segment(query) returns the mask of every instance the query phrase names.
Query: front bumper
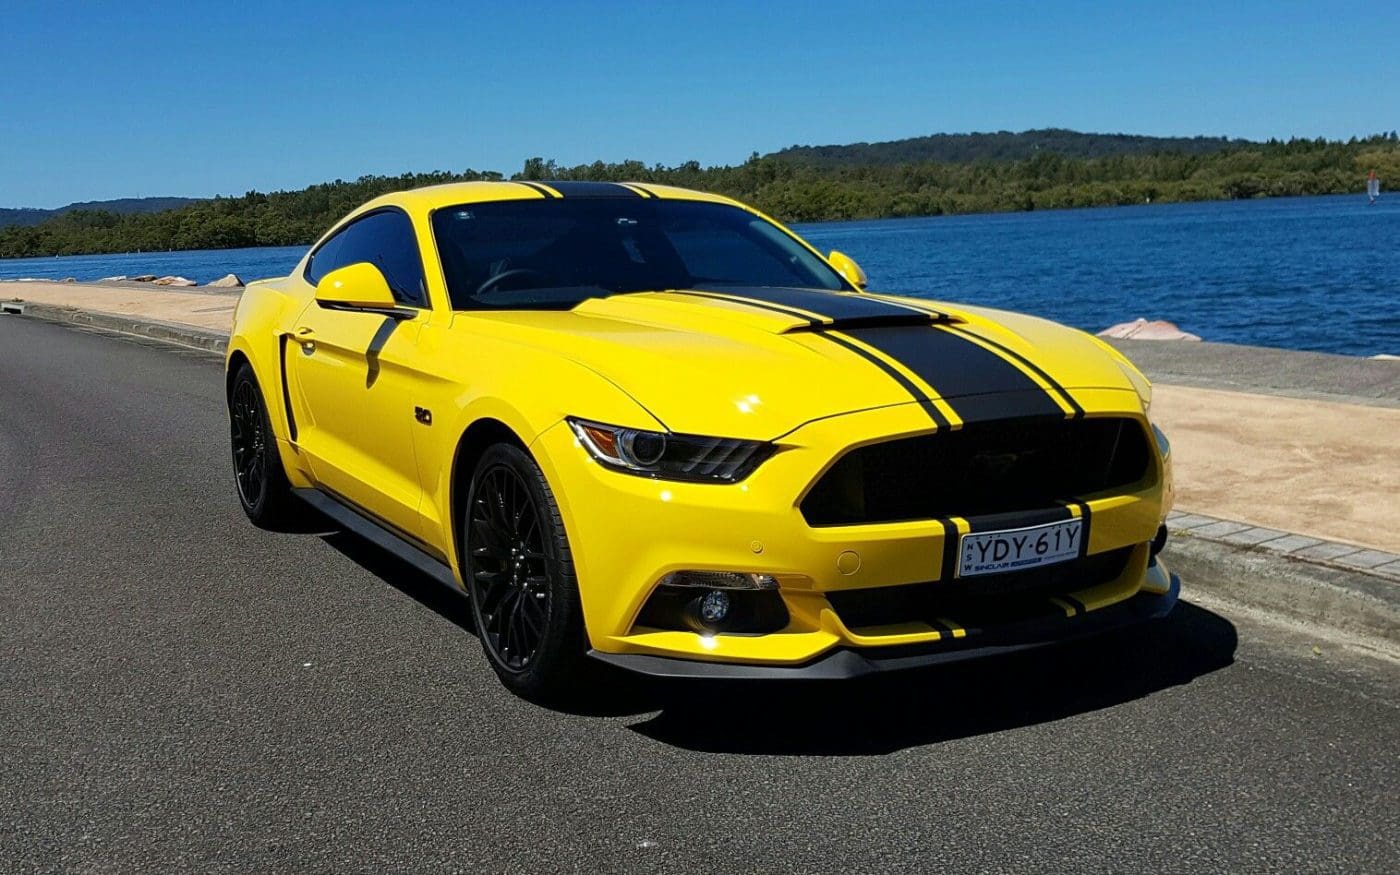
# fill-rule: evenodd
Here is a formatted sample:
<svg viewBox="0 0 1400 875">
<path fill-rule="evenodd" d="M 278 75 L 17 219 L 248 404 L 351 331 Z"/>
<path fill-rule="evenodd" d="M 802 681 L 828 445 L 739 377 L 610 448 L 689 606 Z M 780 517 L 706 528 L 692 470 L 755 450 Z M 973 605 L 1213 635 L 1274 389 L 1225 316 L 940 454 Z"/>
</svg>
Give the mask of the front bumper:
<svg viewBox="0 0 1400 875">
<path fill-rule="evenodd" d="M 881 650 L 877 648 L 838 648 L 810 662 L 797 666 L 721 663 L 638 654 L 616 654 L 590 650 L 589 656 L 615 667 L 646 676 L 670 679 L 752 680 L 844 680 L 875 674 L 922 668 L 1027 651 L 1106 632 L 1167 616 L 1178 603 L 1181 580 L 1162 569 L 1169 581 L 1167 592 L 1159 594 L 1144 590 L 1126 600 L 1101 610 L 1068 618 L 1056 618 L 997 629 L 986 636 L 930 645 Z"/>
<path fill-rule="evenodd" d="M 943 654 L 981 655 L 984 647 L 1018 646 L 998 643 L 1013 627 L 958 625 L 957 618 L 864 625 L 844 622 L 830 594 L 937 582 L 943 574 L 943 555 L 972 524 L 954 517 L 951 532 L 938 520 L 825 527 L 809 527 L 798 506 L 806 490 L 845 451 L 861 444 L 926 433 L 930 422 L 917 404 L 903 404 L 814 421 L 780 439 L 781 450 L 741 484 L 724 485 L 666 482 L 617 473 L 594 462 L 564 422 L 544 432 L 532 446 L 560 506 L 572 549 L 586 628 L 595 657 L 676 671 L 673 663 L 695 661 L 706 670 L 717 667 L 809 669 L 824 657 L 839 660 L 825 672 L 863 660 L 882 664 L 923 646 Z M 1119 575 L 1074 592 L 1057 618 L 1076 626 L 1105 610 L 1148 592 L 1153 599 L 1168 592 L 1170 579 L 1150 572 L 1147 547 L 1166 514 L 1168 495 L 1163 465 L 1137 488 L 1110 494 L 1079 497 L 1091 514 L 1087 540 L 1088 555 L 1124 550 L 1132 554 Z M 785 628 L 771 633 L 702 635 L 689 630 L 648 628 L 636 622 L 643 606 L 665 574 L 685 569 L 764 573 L 775 577 L 790 620 Z M 1136 393 L 1110 390 L 1076 392 L 1092 415 L 1142 417 Z"/>
</svg>

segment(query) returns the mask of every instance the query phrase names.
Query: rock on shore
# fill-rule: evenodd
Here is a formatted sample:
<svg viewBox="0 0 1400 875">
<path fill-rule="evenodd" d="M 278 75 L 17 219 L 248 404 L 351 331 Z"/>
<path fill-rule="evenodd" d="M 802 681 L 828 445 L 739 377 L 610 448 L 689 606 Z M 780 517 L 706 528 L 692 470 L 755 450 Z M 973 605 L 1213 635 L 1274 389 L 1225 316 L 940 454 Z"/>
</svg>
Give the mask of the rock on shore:
<svg viewBox="0 0 1400 875">
<path fill-rule="evenodd" d="M 1142 317 L 1128 322 L 1116 324 L 1099 332 L 1097 336 L 1121 339 L 1201 341 L 1200 336 L 1181 330 L 1175 323 L 1163 320 L 1147 320 Z"/>
<path fill-rule="evenodd" d="M 206 287 L 228 288 L 237 287 L 241 287 L 245 285 L 244 281 L 235 274 L 229 273 L 223 277 L 208 283 Z"/>
<path fill-rule="evenodd" d="M 198 285 L 195 281 L 179 276 L 164 276 L 152 281 L 152 285 L 167 286 L 179 286 L 184 287 Z"/>
</svg>

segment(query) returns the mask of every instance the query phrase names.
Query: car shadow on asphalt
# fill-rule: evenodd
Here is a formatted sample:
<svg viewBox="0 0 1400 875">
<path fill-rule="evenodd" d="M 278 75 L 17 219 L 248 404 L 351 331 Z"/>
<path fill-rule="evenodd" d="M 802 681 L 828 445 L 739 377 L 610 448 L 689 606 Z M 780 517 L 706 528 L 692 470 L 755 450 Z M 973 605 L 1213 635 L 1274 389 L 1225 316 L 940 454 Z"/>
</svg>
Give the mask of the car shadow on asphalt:
<svg viewBox="0 0 1400 875">
<path fill-rule="evenodd" d="M 1126 703 L 1191 681 L 1232 664 L 1238 639 L 1234 624 L 1218 614 L 1184 601 L 1166 618 L 1137 627 L 1034 651 L 847 682 L 789 684 L 673 685 L 663 691 L 664 709 L 630 728 L 660 742 L 700 752 L 773 755 L 879 755 L 907 748 L 1049 722 Z"/>
<path fill-rule="evenodd" d="M 435 613 L 475 636 L 475 627 L 469 603 L 463 595 L 448 588 L 408 563 L 355 534 L 337 529 L 321 536 L 325 543 L 381 580 Z"/>
<path fill-rule="evenodd" d="M 408 563 L 354 534 L 341 530 L 335 530 L 320 536 L 324 542 L 387 584 L 473 636 L 477 634 L 469 602 L 463 594 L 448 588 Z M 552 704 L 553 709 L 582 716 L 605 717 L 633 716 L 653 712 L 662 706 L 653 686 L 620 671 L 598 664 L 595 669 L 588 695 L 569 702 Z M 487 669 L 482 682 L 497 683 Z"/>
<path fill-rule="evenodd" d="M 827 682 L 751 682 L 649 681 L 598 665 L 587 696 L 554 709 L 583 716 L 644 717 L 629 728 L 661 743 L 702 752 L 775 755 L 877 755 L 912 747 L 1043 723 L 1118 705 L 1187 683 L 1232 664 L 1237 644 L 1237 630 L 1226 618 L 1183 600 L 1168 618 L 1090 638 L 1023 653 L 854 680 Z M 476 634 L 468 600 L 403 561 L 353 534 L 337 531 L 322 535 L 323 541 L 387 584 L 468 633 Z"/>
</svg>

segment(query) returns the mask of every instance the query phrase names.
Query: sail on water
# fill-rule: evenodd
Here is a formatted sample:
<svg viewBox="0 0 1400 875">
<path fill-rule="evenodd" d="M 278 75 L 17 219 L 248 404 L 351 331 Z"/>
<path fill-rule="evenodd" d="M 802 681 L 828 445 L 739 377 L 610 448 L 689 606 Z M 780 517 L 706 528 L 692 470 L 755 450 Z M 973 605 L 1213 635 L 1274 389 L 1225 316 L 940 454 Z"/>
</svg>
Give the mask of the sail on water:
<svg viewBox="0 0 1400 875">
<path fill-rule="evenodd" d="M 1379 198 L 1380 190 L 1380 182 L 1374 170 L 1370 170 L 1367 181 L 1368 205 L 1374 205 Z"/>
</svg>

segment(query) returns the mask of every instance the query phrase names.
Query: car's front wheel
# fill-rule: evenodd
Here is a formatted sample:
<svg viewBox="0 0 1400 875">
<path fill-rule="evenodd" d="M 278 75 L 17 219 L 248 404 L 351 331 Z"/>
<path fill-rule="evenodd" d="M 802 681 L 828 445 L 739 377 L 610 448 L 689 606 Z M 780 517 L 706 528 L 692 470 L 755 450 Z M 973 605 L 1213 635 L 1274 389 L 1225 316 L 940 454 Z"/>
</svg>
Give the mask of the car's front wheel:
<svg viewBox="0 0 1400 875">
<path fill-rule="evenodd" d="M 518 446 L 501 443 L 487 449 L 476 466 L 463 510 L 462 567 L 469 592 L 475 625 L 488 661 L 506 687 L 522 697 L 542 701 L 556 701 L 567 698 L 584 667 L 585 637 L 571 553 L 559 510 L 546 480 L 532 457 Z"/>
<path fill-rule="evenodd" d="M 283 467 L 261 391 L 250 366 L 244 362 L 235 373 L 228 397 L 232 459 L 240 504 L 251 521 L 261 528 L 277 530 L 286 528 L 295 515 L 295 500 Z"/>
</svg>

